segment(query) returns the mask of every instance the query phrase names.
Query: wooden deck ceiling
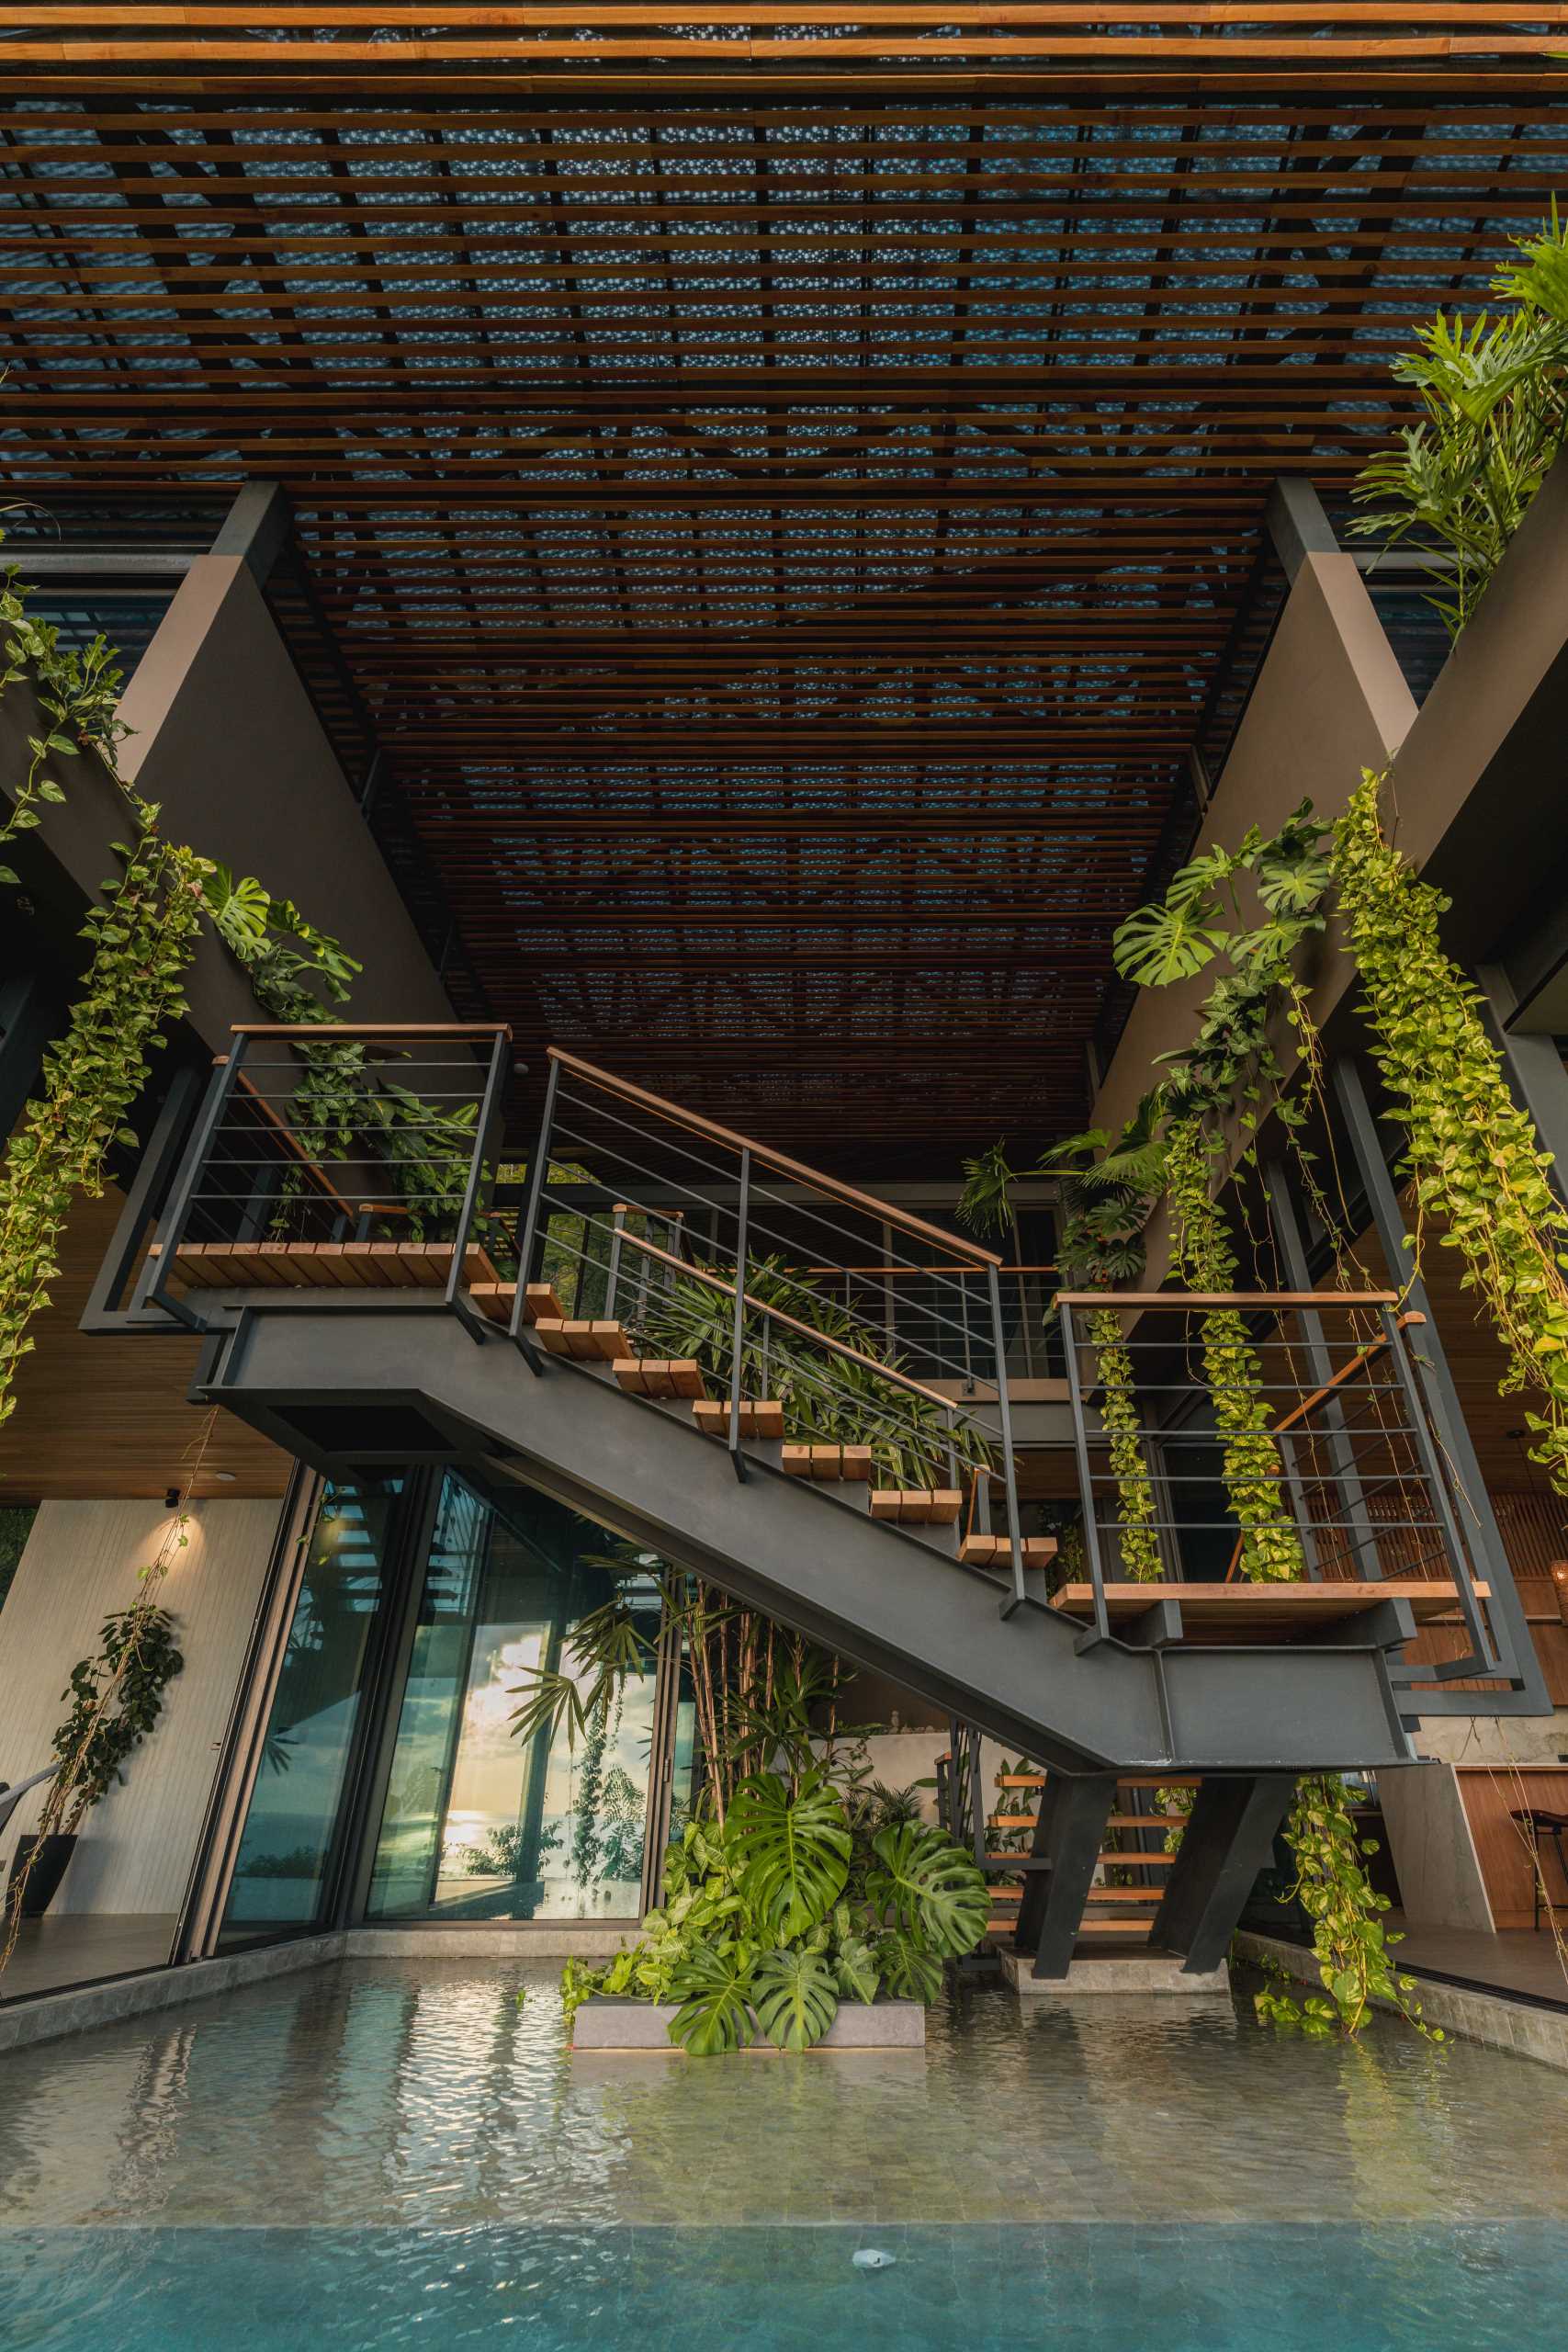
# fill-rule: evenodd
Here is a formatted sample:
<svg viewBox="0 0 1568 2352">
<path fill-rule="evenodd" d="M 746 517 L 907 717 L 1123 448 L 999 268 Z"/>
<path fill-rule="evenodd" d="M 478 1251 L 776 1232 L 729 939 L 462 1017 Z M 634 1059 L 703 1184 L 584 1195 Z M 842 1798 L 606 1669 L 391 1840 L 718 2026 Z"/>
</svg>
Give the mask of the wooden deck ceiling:
<svg viewBox="0 0 1568 2352">
<path fill-rule="evenodd" d="M 408 8 L 0 7 L 12 102 L 0 149 L 0 458 L 6 479 L 72 528 L 117 507 L 155 532 L 161 502 L 281 480 L 317 592 L 457 925 L 460 1012 L 510 1020 L 527 1059 L 549 1038 L 820 1160 L 889 1173 L 1080 1120 L 1086 1044 L 1107 1002 L 1110 934 L 1190 825 L 1190 744 L 1251 564 L 1269 481 L 1298 471 L 1333 495 L 1400 417 L 1388 361 L 1437 301 L 1474 289 L 1568 181 L 1567 7 L 1258 6 L 1246 17 L 1189 0 L 1182 7 L 706 11 L 454 8 L 423 34 Z"/>
</svg>

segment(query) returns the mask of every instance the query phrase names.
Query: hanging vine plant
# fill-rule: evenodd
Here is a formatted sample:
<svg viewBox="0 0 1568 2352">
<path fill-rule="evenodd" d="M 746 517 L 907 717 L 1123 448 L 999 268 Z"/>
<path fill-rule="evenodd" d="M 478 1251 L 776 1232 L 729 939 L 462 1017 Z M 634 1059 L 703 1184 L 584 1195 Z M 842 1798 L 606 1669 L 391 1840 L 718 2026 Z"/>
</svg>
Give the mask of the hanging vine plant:
<svg viewBox="0 0 1568 2352">
<path fill-rule="evenodd" d="M 1111 1291 L 1115 1281 L 1136 1276 L 1145 1262 L 1142 1231 L 1163 1183 L 1163 1151 L 1158 1137 L 1158 1096 L 1146 1095 L 1119 1137 L 1096 1129 L 1065 1139 L 1040 1159 L 1033 1174 L 1059 1177 L 1062 1215 L 1056 1247 L 1058 1272 L 1065 1287 Z M 1154 1489 L 1145 1457 L 1132 1357 L 1117 1309 L 1091 1310 L 1086 1329 L 1094 1352 L 1100 1416 L 1116 1496 L 1116 1525 L 1122 1573 L 1129 1581 L 1156 1582 L 1162 1575 Z M 958 1213 L 975 1230 L 996 1231 L 1011 1223 L 1010 1190 L 1020 1180 L 1000 1146 L 964 1164 L 966 1181 Z"/>
<path fill-rule="evenodd" d="M 1531 1120 L 1514 1102 L 1500 1055 L 1482 1026 L 1479 994 L 1441 947 L 1438 926 L 1450 900 L 1417 874 L 1383 833 L 1379 811 L 1383 779 L 1369 771 L 1334 831 L 1334 874 L 1359 972 L 1374 1056 L 1408 1139 L 1404 1169 L 1414 1182 L 1418 1227 L 1410 1243 L 1418 1263 L 1422 1216 L 1441 1216 L 1444 1243 L 1464 1258 L 1461 1283 L 1482 1297 L 1508 1354 L 1503 1392 L 1534 1389 L 1541 1403 L 1527 1412 L 1532 1458 L 1545 1469 L 1558 1495 L 1568 1494 L 1568 1216 L 1547 1178 L 1549 1160 Z"/>
<path fill-rule="evenodd" d="M 149 1056 L 164 1044 L 164 1031 L 185 1009 L 183 984 L 201 921 L 201 892 L 208 862 L 164 841 L 155 829 L 157 809 L 139 803 L 145 822 L 137 842 L 122 851 L 124 872 L 107 902 L 90 910 L 83 933 L 93 949 L 84 986 L 63 1035 L 45 1048 L 43 1092 L 29 1103 L 0 1164 L 0 1424 L 14 1409 L 13 1380 L 17 1363 L 33 1346 L 28 1326 L 49 1300 L 49 1286 L 61 1273 L 60 1248 L 66 1220 L 76 1196 L 101 1197 L 110 1148 L 137 1140 L 124 1122 L 150 1076 Z"/>
</svg>

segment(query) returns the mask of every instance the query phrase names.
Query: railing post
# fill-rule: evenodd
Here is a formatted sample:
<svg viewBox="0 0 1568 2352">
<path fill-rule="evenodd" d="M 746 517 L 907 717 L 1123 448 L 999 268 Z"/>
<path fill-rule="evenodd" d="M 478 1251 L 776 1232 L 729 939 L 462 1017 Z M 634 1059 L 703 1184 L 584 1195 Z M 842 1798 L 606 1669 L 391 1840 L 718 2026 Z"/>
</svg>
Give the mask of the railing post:
<svg viewBox="0 0 1568 2352">
<path fill-rule="evenodd" d="M 457 1305 L 462 1289 L 467 1249 L 481 1187 L 486 1160 L 492 1158 L 505 1075 L 505 1062 L 510 1042 L 505 1030 L 496 1030 L 476 1126 L 474 1145 L 444 1298 L 448 1308 Z M 464 1322 L 478 1344 L 487 1336 L 485 1324 L 466 1313 Z"/>
<path fill-rule="evenodd" d="M 1110 1629 L 1091 1467 L 1089 1453 L 1085 1401 L 1082 1393 L 1072 1311 L 1064 1300 L 1058 1302 L 1077 1462 L 1086 1551 L 1089 1570 L 1094 1610 L 1096 1640 L 1109 1640 Z"/>
<path fill-rule="evenodd" d="M 748 1146 L 740 1150 L 738 1204 L 728 1444 L 736 1476 L 743 1481 L 747 1474 L 740 1446 L 740 1424 L 742 1353 L 750 1204 L 750 1153 Z"/>
<path fill-rule="evenodd" d="M 1003 1607 L 1007 1614 L 1026 1598 L 1022 1547 L 1019 1510 L 1007 1374 L 1002 1338 L 999 1283 L 997 1266 L 993 1263 L 987 1267 L 987 1283 L 996 1358 L 996 1376 L 1011 1560 L 1013 1598 Z"/>
<path fill-rule="evenodd" d="M 607 1274 L 604 1317 L 607 1321 L 615 1321 L 627 1204 L 616 1202 L 612 1207 L 612 1236 Z"/>
<path fill-rule="evenodd" d="M 1425 1403 L 1404 1351 L 1404 1339 L 1393 1310 L 1386 1306 L 1379 1310 L 1387 1345 L 1393 1362 L 1424 1471 L 1429 1484 L 1452 1564 L 1461 1609 L 1476 1659 L 1444 1662 L 1421 1669 L 1422 1679 L 1449 1679 L 1472 1668 L 1477 1658 L 1497 1672 L 1504 1671 L 1498 1652 L 1486 1629 L 1474 1591 L 1472 1577 L 1429 1425 Z"/>
<path fill-rule="evenodd" d="M 542 1369 L 538 1353 L 525 1335 L 525 1295 L 531 1274 L 540 1211 L 547 1184 L 550 1146 L 560 1067 L 558 1060 L 551 1059 L 539 1135 L 529 1173 L 528 1190 L 518 1243 L 515 1292 L 509 1334 L 536 1371 Z"/>
<path fill-rule="evenodd" d="M 230 1051 L 216 1065 L 206 1105 L 193 1135 L 157 1237 L 158 1271 L 146 1295 L 147 1301 L 193 1329 L 205 1329 L 206 1323 L 187 1307 L 167 1295 L 166 1286 L 189 1214 L 193 1195 L 228 1102 L 234 1091 L 248 1040 L 247 1032 L 236 1031 Z"/>
</svg>

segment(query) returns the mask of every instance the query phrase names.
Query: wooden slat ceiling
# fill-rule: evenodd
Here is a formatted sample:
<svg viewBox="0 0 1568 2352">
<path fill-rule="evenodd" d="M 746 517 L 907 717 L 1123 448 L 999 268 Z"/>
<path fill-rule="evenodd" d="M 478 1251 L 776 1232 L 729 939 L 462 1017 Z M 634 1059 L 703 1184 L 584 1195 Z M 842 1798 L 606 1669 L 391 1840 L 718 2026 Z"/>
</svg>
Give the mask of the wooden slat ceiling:
<svg viewBox="0 0 1568 2352">
<path fill-rule="evenodd" d="M 1438 8 L 1123 10 L 1093 84 L 1055 85 L 1087 8 L 942 13 L 941 23 L 1045 41 L 1022 95 L 991 95 L 987 74 L 918 63 L 939 11 L 860 14 L 906 61 L 867 96 L 842 10 L 794 11 L 789 37 L 823 62 L 809 97 L 771 94 L 763 11 L 749 53 L 753 94 L 709 96 L 683 19 L 637 68 L 653 94 L 589 104 L 534 73 L 560 12 L 458 8 L 418 46 L 423 95 L 400 96 L 405 10 L 361 59 L 355 7 L 245 12 L 249 45 L 220 36 L 220 9 L 28 11 L 0 155 L 0 451 L 7 478 L 64 518 L 269 478 L 286 484 L 321 605 L 375 721 L 419 841 L 457 921 L 464 1012 L 509 1018 L 527 1059 L 550 1037 L 801 1151 L 883 1173 L 951 1168 L 963 1149 L 1079 1123 L 1088 1088 L 1085 1046 L 1107 1001 L 1110 934 L 1190 824 L 1189 746 L 1281 470 L 1336 493 L 1403 414 L 1388 362 L 1436 302 L 1479 288 L 1568 176 L 1553 40 L 1568 50 L 1568 9 Z M 503 34 L 521 67 L 475 91 L 434 74 Z M 632 6 L 587 17 L 564 76 L 652 17 Z M 44 25 L 70 62 L 39 63 Z"/>
</svg>

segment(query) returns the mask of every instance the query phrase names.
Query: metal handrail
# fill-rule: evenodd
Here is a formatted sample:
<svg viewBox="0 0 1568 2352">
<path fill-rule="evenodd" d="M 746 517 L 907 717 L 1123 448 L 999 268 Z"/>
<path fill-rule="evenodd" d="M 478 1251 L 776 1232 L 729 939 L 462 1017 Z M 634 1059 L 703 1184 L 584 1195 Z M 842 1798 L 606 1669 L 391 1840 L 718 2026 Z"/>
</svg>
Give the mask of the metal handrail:
<svg viewBox="0 0 1568 2352">
<path fill-rule="evenodd" d="M 894 1384 L 949 1411 L 953 1409 L 953 1400 L 926 1386 L 884 1361 L 866 1354 L 746 1291 L 739 1303 L 812 1340 L 828 1351 L 861 1364 Z M 737 1287 L 690 1261 L 672 1253 L 625 1227 L 619 1236 L 623 1246 L 629 1245 L 679 1270 L 682 1277 L 691 1279 L 734 1299 Z"/>
<path fill-rule="evenodd" d="M 552 1046 L 547 1049 L 547 1057 L 557 1067 L 570 1069 L 605 1091 L 733 1150 L 749 1152 L 753 1159 L 829 1195 L 969 1260 L 973 1265 L 1003 1267 L 1007 1262 L 997 1254 L 932 1225 L 891 1204 L 729 1128 L 684 1108 Z"/>
</svg>

